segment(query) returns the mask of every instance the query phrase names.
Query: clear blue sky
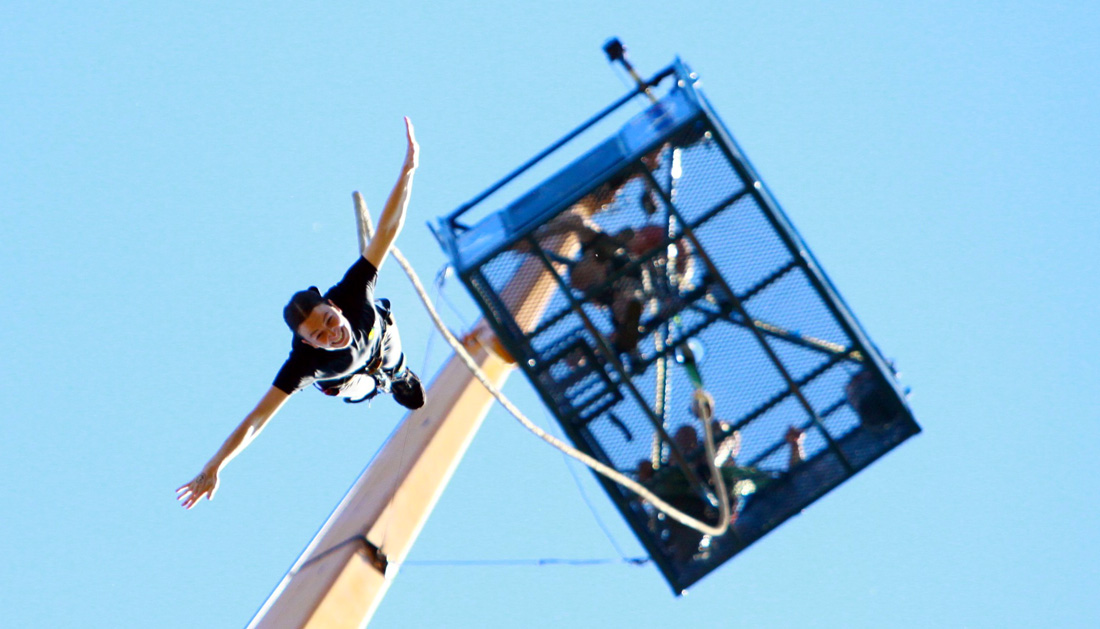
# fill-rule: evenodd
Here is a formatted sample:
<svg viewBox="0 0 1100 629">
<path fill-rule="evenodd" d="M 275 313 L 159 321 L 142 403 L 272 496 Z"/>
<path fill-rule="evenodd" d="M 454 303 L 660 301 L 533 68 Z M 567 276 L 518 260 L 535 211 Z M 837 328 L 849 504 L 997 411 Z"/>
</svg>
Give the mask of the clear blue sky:
<svg viewBox="0 0 1100 629">
<path fill-rule="evenodd" d="M 375 618 L 376 627 L 1100 627 L 1100 508 L 1097 297 L 1100 178 L 1100 9 L 1088 2 L 894 3 L 638 2 L 237 3 L 15 2 L 0 6 L 0 329 L 4 330 L 0 366 L 0 616 L 9 627 L 241 627 L 248 621 L 403 414 L 389 399 L 368 408 L 337 404 L 313 392 L 295 397 L 254 445 L 226 469 L 218 497 L 187 513 L 174 502 L 174 488 L 192 477 L 269 385 L 289 345 L 279 311 L 293 289 L 333 283 L 357 254 L 350 191 L 379 209 L 403 158 L 402 115 L 415 121 L 423 152 L 409 222 L 400 244 L 429 279 L 445 261 L 426 227 L 625 91 L 623 76 L 605 63 L 599 46 L 611 35 L 624 39 L 638 68 L 650 73 L 680 54 L 700 73 L 713 103 L 875 341 L 899 366 L 923 432 L 675 600 L 655 567 L 404 567 Z M 612 537 L 604 536 L 561 457 L 496 409 L 490 414 L 409 559 L 618 558 L 641 550 L 586 470 L 574 470 Z M 414 366 L 422 362 L 429 325 L 396 266 L 382 278 L 382 291 L 395 299 Z M 524 380 L 516 376 L 506 390 L 544 424 L 553 427 Z M 445 290 L 470 322 L 473 305 L 455 282 Z M 429 375 L 445 356 L 438 338 L 427 362 Z"/>
</svg>

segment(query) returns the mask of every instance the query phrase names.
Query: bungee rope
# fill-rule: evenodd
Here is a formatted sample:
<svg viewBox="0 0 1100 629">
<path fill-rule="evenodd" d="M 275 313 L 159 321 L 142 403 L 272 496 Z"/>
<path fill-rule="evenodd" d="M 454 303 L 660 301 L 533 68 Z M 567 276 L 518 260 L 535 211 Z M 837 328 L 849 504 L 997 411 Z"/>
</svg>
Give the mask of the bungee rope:
<svg viewBox="0 0 1100 629">
<path fill-rule="evenodd" d="M 693 397 L 692 410 L 704 423 L 705 449 L 708 466 L 717 489 L 719 508 L 719 522 L 717 526 L 707 524 L 677 509 L 636 481 L 547 433 L 532 421 L 499 390 L 478 366 L 461 342 L 451 332 L 439 315 L 417 274 L 398 247 L 394 246 L 389 252 L 405 272 L 433 322 L 452 349 L 471 373 L 500 404 L 528 430 L 547 443 L 608 479 L 630 490 L 676 521 L 705 535 L 720 537 L 728 531 L 730 516 L 729 499 L 723 479 L 715 464 L 712 423 L 714 400 L 701 386 L 697 372 L 692 380 L 697 383 Z M 372 230 L 362 197 L 357 192 L 353 195 L 359 220 L 361 244 L 370 238 Z"/>
</svg>

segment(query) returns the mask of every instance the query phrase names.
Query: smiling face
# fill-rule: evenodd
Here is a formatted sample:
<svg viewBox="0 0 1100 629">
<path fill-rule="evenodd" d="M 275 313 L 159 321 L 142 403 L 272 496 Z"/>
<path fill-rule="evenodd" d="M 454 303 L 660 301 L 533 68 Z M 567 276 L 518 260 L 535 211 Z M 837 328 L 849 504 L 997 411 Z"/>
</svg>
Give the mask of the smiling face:
<svg viewBox="0 0 1100 629">
<path fill-rule="evenodd" d="M 307 318 L 299 325 L 297 332 L 308 345 L 320 349 L 332 351 L 346 349 L 352 342 L 352 330 L 350 324 L 339 308 L 328 302 L 323 302 L 314 307 Z"/>
</svg>

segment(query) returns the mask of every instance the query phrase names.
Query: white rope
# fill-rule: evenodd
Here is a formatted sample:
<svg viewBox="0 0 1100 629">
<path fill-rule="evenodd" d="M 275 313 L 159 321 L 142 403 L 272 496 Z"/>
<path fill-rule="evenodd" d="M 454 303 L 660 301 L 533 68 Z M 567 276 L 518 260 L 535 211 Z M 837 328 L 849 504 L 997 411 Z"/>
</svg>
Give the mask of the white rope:
<svg viewBox="0 0 1100 629">
<path fill-rule="evenodd" d="M 479 367 L 462 344 L 453 334 L 442 320 L 421 282 L 418 275 L 398 248 L 394 245 L 390 252 L 409 278 L 414 288 L 438 330 L 459 358 L 486 390 L 528 430 L 563 453 L 579 461 L 610 480 L 632 491 L 662 512 L 684 525 L 706 535 L 717 537 L 725 534 L 729 528 L 730 506 L 724 480 L 716 467 L 711 421 L 713 410 L 713 400 L 704 390 L 696 389 L 693 409 L 704 424 L 705 448 L 708 465 L 717 490 L 719 506 L 719 526 L 711 526 L 675 508 L 634 480 L 547 433 L 524 415 L 492 382 Z M 367 244 L 373 235 L 373 226 L 363 197 L 356 190 L 353 194 L 360 251 L 365 252 Z"/>
<path fill-rule="evenodd" d="M 456 354 L 479 382 L 529 431 L 567 455 L 579 461 L 603 476 L 629 489 L 661 511 L 684 525 L 704 534 L 717 537 L 725 534 L 729 526 L 730 512 L 729 501 L 723 478 L 716 467 L 710 413 L 703 417 L 707 461 L 717 489 L 719 505 L 719 526 L 712 526 L 700 521 L 670 505 L 638 482 L 547 433 L 525 416 L 492 382 L 478 366 L 462 344 L 450 331 L 440 317 L 413 268 L 397 247 L 393 247 L 390 252 L 407 275 L 437 328 Z M 707 395 L 702 390 L 697 390 L 696 395 Z"/>
</svg>

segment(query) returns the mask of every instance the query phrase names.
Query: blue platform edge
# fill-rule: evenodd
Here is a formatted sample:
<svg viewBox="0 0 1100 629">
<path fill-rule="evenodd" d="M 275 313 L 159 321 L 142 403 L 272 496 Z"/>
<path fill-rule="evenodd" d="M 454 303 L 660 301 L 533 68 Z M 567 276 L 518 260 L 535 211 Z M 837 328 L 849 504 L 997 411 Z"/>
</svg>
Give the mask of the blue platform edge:
<svg viewBox="0 0 1100 629">
<path fill-rule="evenodd" d="M 437 229 L 432 230 L 459 273 L 478 267 L 496 253 L 509 246 L 577 201 L 608 176 L 651 151 L 673 131 L 707 114 L 701 96 L 692 86 L 697 79 L 685 65 L 678 60 L 673 67 L 677 82 L 668 94 L 631 119 L 615 134 L 563 168 L 530 191 L 507 206 L 486 217 L 468 230 L 456 230 L 449 218 L 439 218 Z"/>
</svg>

